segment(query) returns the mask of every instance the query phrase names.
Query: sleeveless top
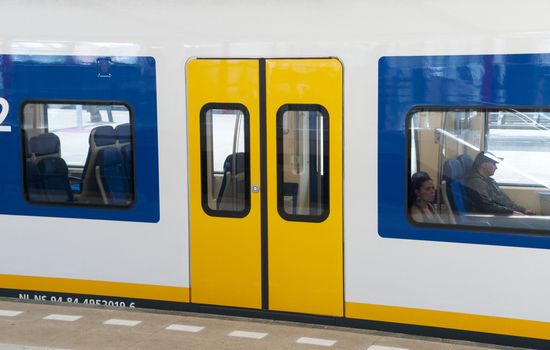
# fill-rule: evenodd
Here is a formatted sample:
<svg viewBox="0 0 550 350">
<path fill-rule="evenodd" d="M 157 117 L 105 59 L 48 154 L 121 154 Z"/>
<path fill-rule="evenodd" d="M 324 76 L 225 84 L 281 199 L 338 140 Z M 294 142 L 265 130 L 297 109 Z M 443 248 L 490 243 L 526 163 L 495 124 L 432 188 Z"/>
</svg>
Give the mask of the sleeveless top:
<svg viewBox="0 0 550 350">
<path fill-rule="evenodd" d="M 427 216 L 423 209 L 415 202 L 413 205 L 418 208 L 422 216 L 423 222 L 426 223 L 441 223 L 441 222 L 434 209 L 430 203 L 428 203 L 427 207 L 430 212 L 433 216 L 431 218 Z"/>
</svg>

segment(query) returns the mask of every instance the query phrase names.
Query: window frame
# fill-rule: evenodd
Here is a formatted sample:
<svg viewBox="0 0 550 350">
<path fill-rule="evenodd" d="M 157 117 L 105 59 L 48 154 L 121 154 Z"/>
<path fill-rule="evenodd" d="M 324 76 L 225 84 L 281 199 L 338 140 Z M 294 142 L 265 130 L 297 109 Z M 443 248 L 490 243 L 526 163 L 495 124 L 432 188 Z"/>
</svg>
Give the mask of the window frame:
<svg viewBox="0 0 550 350">
<path fill-rule="evenodd" d="M 199 114 L 200 134 L 200 163 L 201 185 L 201 205 L 203 210 L 207 215 L 216 217 L 237 218 L 243 218 L 247 216 L 251 209 L 251 197 L 250 152 L 250 114 L 246 106 L 240 103 L 209 102 L 202 106 Z M 243 112 L 244 142 L 245 164 L 245 190 L 244 202 L 245 206 L 243 210 L 239 211 L 234 211 L 211 209 L 208 204 L 208 178 L 209 174 L 207 174 L 208 164 L 206 128 L 205 121 L 207 112 L 214 109 L 237 110 Z M 212 165 L 212 174 L 215 173 L 213 163 Z"/>
<path fill-rule="evenodd" d="M 277 110 L 276 117 L 276 154 L 277 164 L 276 168 L 277 184 L 277 209 L 281 218 L 288 221 L 320 223 L 326 220 L 330 214 L 330 122 L 328 110 L 323 106 L 319 104 L 284 104 Z M 284 196 L 283 192 L 284 186 L 284 170 L 283 147 L 283 117 L 286 111 L 307 112 L 317 112 L 321 114 L 323 118 L 323 134 L 323 161 L 326 171 L 323 177 L 322 187 L 325 191 L 324 201 L 321 202 L 322 208 L 322 215 L 307 215 L 289 214 L 285 211 L 284 204 Z"/>
</svg>

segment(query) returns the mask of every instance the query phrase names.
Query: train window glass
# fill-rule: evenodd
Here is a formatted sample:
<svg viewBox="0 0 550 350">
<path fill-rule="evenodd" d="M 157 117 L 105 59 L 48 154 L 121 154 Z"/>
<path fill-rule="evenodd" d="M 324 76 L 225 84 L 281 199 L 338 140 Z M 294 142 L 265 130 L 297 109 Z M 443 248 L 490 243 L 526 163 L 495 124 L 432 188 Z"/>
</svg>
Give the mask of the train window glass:
<svg viewBox="0 0 550 350">
<path fill-rule="evenodd" d="M 408 124 L 409 160 L 408 187 L 408 215 L 413 222 L 428 224 L 445 224 L 517 230 L 547 230 L 550 217 L 550 168 L 539 165 L 550 161 L 550 124 L 547 120 L 550 115 L 550 109 L 466 108 L 418 108 L 409 113 Z"/>
<path fill-rule="evenodd" d="M 60 103 L 34 102 L 24 103 L 22 111 L 22 138 L 24 153 L 24 189 L 27 200 L 36 203 L 52 203 L 79 206 L 84 205 L 118 207 L 127 207 L 132 204 L 134 196 L 134 174 L 132 120 L 128 107 L 122 104 Z"/>
<path fill-rule="evenodd" d="M 278 209 L 280 216 L 287 220 L 320 222 L 327 218 L 329 213 L 329 145 L 328 112 L 321 105 L 283 105 L 277 113 L 277 159 L 278 193 Z"/>
<path fill-rule="evenodd" d="M 206 213 L 216 216 L 245 217 L 250 209 L 250 177 L 249 154 L 249 116 L 247 108 L 240 104 L 217 104 L 211 103 L 204 106 L 201 111 L 200 121 L 201 133 L 201 168 L 202 190 L 202 206 Z"/>
<path fill-rule="evenodd" d="M 500 169 L 495 173 L 494 178 L 498 183 L 517 186 L 525 185 L 532 186 L 538 186 L 539 182 L 550 183 L 550 171 L 540 164 L 550 164 L 550 110 L 539 110 L 521 111 L 513 109 L 502 110 L 489 112 L 488 117 L 487 150 L 505 159 L 507 166 Z"/>
</svg>

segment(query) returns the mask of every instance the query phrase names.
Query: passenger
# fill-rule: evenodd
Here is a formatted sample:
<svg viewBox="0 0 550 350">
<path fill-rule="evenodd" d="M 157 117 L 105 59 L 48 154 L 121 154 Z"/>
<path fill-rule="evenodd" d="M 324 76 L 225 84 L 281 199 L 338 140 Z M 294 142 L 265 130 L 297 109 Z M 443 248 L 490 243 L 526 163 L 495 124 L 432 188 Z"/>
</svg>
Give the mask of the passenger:
<svg viewBox="0 0 550 350">
<path fill-rule="evenodd" d="M 435 187 L 433 181 L 427 173 L 423 172 L 419 172 L 412 175 L 411 180 L 411 189 L 412 197 L 410 205 L 410 214 L 414 221 L 424 223 L 444 223 L 440 216 L 436 212 L 432 204 L 435 197 Z"/>
<path fill-rule="evenodd" d="M 470 171 L 467 175 L 465 181 L 465 187 L 469 205 L 469 210 L 473 212 L 500 215 L 535 215 L 534 211 L 517 204 L 510 199 L 500 188 L 494 179 L 491 178 L 497 169 L 498 158 L 489 153 L 480 152 L 476 157 L 473 163 Z"/>
</svg>

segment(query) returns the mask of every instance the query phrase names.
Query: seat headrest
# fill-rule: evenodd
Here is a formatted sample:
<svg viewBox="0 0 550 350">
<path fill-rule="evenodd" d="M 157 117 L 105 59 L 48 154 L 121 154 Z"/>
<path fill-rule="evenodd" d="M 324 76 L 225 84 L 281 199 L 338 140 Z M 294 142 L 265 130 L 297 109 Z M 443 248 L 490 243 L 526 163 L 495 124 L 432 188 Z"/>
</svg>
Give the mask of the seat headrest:
<svg viewBox="0 0 550 350">
<path fill-rule="evenodd" d="M 116 137 L 119 143 L 129 143 L 131 140 L 131 133 L 130 124 L 126 123 L 127 124 L 121 124 L 117 126 L 116 125 L 115 131 Z"/>
<path fill-rule="evenodd" d="M 246 155 L 244 152 L 240 152 L 235 154 L 236 164 L 236 174 L 238 174 L 244 172 L 245 168 L 245 163 Z M 223 166 L 224 173 L 231 172 L 232 172 L 233 168 L 232 170 L 233 155 L 229 155 L 224 162 L 224 168 Z"/>
<path fill-rule="evenodd" d="M 447 181 L 454 180 L 462 180 L 464 176 L 465 173 L 462 164 L 457 160 L 451 159 L 453 160 L 447 160 L 444 165 L 443 168 L 443 180 Z"/>
<path fill-rule="evenodd" d="M 464 170 L 465 175 L 470 169 L 473 163 L 473 162 L 472 158 L 468 155 L 467 154 L 463 154 L 459 156 L 458 155 L 457 159 L 461 164 Z"/>
<path fill-rule="evenodd" d="M 121 164 L 121 157 L 119 152 L 116 148 L 112 147 L 108 147 L 100 150 L 97 155 L 96 161 L 96 165 L 103 167 L 113 166 L 114 165 Z"/>
<path fill-rule="evenodd" d="M 58 136 L 52 133 L 45 133 L 32 137 L 29 142 L 29 149 L 31 154 L 35 154 L 37 156 L 41 156 L 51 154 L 60 154 L 60 141 Z"/>
<path fill-rule="evenodd" d="M 106 125 L 108 126 L 100 126 L 93 129 L 90 134 L 90 146 L 94 145 L 97 147 L 110 145 L 114 145 L 116 140 L 115 132 L 112 126 Z"/>
</svg>

